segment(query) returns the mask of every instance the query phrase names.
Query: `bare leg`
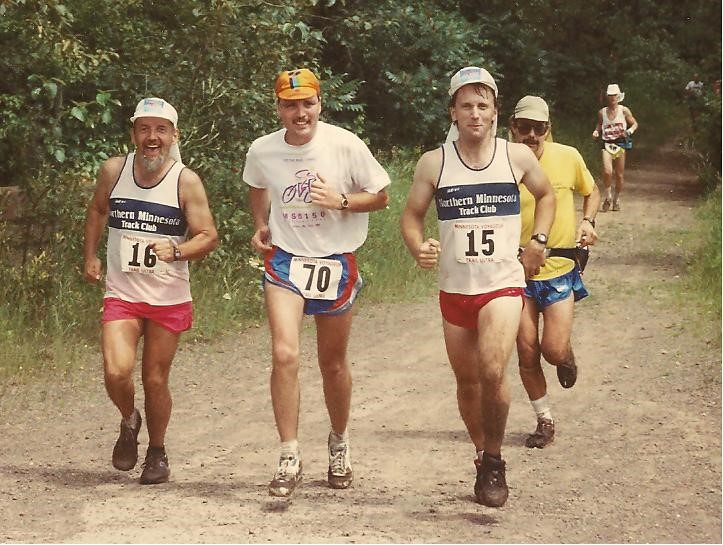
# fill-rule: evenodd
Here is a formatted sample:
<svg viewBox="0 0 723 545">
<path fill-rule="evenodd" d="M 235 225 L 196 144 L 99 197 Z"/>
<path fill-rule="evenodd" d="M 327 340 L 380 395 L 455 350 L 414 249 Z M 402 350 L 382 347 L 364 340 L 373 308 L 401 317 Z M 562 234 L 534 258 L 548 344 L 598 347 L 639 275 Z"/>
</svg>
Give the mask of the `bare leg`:
<svg viewBox="0 0 723 545">
<path fill-rule="evenodd" d="M 272 369 L 270 385 L 273 409 L 277 428 L 281 441 L 286 442 L 297 439 L 298 431 L 300 392 L 298 376 L 300 347 L 299 340 L 304 302 L 301 296 L 284 288 L 266 282 L 265 289 L 265 298 L 272 339 Z"/>
<path fill-rule="evenodd" d="M 510 404 L 510 394 L 505 372 L 505 368 L 513 350 L 519 326 L 522 307 L 522 297 L 500 297 L 489 302 L 480 311 L 478 319 L 478 342 L 481 368 L 480 373 L 482 388 L 482 408 L 484 419 L 485 452 L 495 456 L 500 456 Z"/>
<path fill-rule="evenodd" d="M 324 395 L 332 430 L 339 434 L 343 433 L 347 427 L 349 418 L 352 392 L 352 379 L 347 360 L 347 351 L 352 319 L 352 311 L 350 310 L 342 314 L 330 316 L 326 315 L 316 315 L 318 359 L 323 381 Z"/>
<path fill-rule="evenodd" d="M 536 302 L 530 298 L 526 298 L 522 314 L 517 339 L 517 346 L 520 377 L 529 399 L 533 401 L 541 398 L 547 393 L 545 376 L 541 366 L 541 352 L 539 340 L 539 314 Z"/>
<path fill-rule="evenodd" d="M 104 377 L 106 390 L 111 400 L 119 410 L 123 418 L 127 419 L 131 417 L 134 409 L 134 398 L 135 390 L 133 380 L 133 374 L 138 343 L 143 331 L 142 319 L 130 319 L 105 322 L 102 327 L 102 348 L 104 359 Z"/>
<path fill-rule="evenodd" d="M 149 447 L 164 447 L 165 435 L 172 411 L 172 399 L 168 383 L 171 366 L 178 344 L 180 334 L 172 332 L 150 320 L 146 320 L 145 324 L 142 375 L 145 397 L 145 404 L 146 418 L 149 437 Z"/>
<path fill-rule="evenodd" d="M 456 326 L 444 320 L 443 328 L 447 353 L 457 384 L 457 401 L 460 414 L 476 450 L 481 452 L 485 447 L 482 404 L 482 386 L 480 376 L 480 360 L 477 336 L 477 331 Z"/>
</svg>

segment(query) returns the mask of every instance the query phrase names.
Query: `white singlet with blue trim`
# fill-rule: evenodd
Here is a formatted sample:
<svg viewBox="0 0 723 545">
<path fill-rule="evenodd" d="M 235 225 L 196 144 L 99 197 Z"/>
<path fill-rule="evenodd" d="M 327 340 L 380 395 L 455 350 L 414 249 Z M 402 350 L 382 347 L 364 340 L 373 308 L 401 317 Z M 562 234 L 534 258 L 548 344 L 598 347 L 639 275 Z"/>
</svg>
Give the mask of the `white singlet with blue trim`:
<svg viewBox="0 0 723 545">
<path fill-rule="evenodd" d="M 108 226 L 106 298 L 117 298 L 129 302 L 141 302 L 153 305 L 172 305 L 191 301 L 188 261 L 166 263 L 158 259 L 149 245 L 160 239 L 171 239 L 178 245 L 186 239 L 187 223 L 179 201 L 179 177 L 185 165 L 176 161 L 163 178 L 153 187 L 145 188 L 136 183 L 133 172 L 134 153 L 129 153 L 126 159 L 118 179 L 110 194 Z"/>
<path fill-rule="evenodd" d="M 508 154 L 507 141 L 496 137 L 493 158 L 487 166 L 477 169 L 467 166 L 460 157 L 454 141 L 443 144 L 443 163 L 435 196 L 441 249 L 439 265 L 439 283 L 441 291 L 467 295 L 482 294 L 505 288 L 525 286 L 524 270 L 517 257 L 521 227 L 519 188 L 511 167 Z"/>
</svg>

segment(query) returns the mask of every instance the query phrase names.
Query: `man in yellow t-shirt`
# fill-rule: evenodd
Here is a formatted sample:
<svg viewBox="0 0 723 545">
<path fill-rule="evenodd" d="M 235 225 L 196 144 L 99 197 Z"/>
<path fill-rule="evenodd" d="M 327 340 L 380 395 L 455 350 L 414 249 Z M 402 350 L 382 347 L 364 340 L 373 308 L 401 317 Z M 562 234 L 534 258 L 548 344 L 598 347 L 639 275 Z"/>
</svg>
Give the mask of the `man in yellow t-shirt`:
<svg viewBox="0 0 723 545">
<path fill-rule="evenodd" d="M 554 440 L 554 422 L 547 393 L 547 386 L 541 363 L 541 356 L 549 363 L 556 366 L 559 383 L 565 388 L 573 387 L 577 378 L 577 368 L 570 341 L 572 331 L 574 302 L 588 295 L 582 281 L 575 251 L 576 246 L 593 245 L 597 238 L 594 218 L 600 203 L 600 193 L 580 154 L 575 148 L 552 142 L 550 136 L 551 125 L 548 106 L 541 97 L 525 96 L 517 104 L 510 122 L 511 138 L 516 142 L 525 144 L 534 152 L 553 187 L 556 198 L 556 214 L 546 242 L 550 255 L 535 275 L 527 279 L 525 299 L 517 340 L 520 376 L 537 417 L 537 429 L 526 439 L 526 447 L 542 448 Z M 524 186 L 520 186 L 522 228 L 520 246 L 524 247 L 532 237 L 535 209 L 535 201 Z M 574 192 L 584 196 L 582 221 L 577 223 L 574 199 Z M 539 317 L 542 313 L 544 325 L 541 338 L 539 332 Z"/>
</svg>

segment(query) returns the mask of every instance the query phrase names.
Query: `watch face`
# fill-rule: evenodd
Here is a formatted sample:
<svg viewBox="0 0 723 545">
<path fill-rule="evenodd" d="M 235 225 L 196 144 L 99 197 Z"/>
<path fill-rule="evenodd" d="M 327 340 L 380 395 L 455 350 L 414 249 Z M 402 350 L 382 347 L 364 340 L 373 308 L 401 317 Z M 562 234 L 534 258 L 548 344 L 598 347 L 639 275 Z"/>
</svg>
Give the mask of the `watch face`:
<svg viewBox="0 0 723 545">
<path fill-rule="evenodd" d="M 547 240 L 547 236 L 544 234 L 541 233 L 534 235 L 532 238 L 536 240 L 542 244 L 546 244 L 548 239 Z"/>
</svg>

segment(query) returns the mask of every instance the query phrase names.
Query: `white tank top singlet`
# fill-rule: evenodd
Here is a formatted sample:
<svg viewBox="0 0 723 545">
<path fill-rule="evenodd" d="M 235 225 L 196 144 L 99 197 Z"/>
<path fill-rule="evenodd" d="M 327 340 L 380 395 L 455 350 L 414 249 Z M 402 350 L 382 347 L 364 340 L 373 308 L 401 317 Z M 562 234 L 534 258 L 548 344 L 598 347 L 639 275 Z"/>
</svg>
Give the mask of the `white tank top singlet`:
<svg viewBox="0 0 723 545">
<path fill-rule="evenodd" d="M 126 159 L 118 179 L 110 194 L 108 228 L 106 298 L 117 298 L 129 302 L 141 302 L 153 305 L 174 305 L 191 300 L 188 261 L 165 263 L 158 259 L 150 247 L 151 243 L 159 239 L 172 239 L 177 245 L 186 240 L 187 223 L 179 202 L 179 177 L 185 165 L 176 161 L 163 178 L 153 187 L 143 188 L 136 183 L 133 172 L 134 153 L 129 153 Z"/>
<path fill-rule="evenodd" d="M 618 106 L 615 116 L 612 120 L 608 118 L 607 107 L 601 109 L 602 119 L 602 139 L 605 141 L 613 141 L 625 138 L 625 132 L 627 128 L 627 123 L 624 115 L 622 106 Z"/>
<path fill-rule="evenodd" d="M 520 192 L 510 164 L 506 140 L 495 138 L 495 149 L 492 159 L 486 167 L 477 169 L 467 166 L 460 157 L 454 142 L 445 143 L 442 147 L 443 153 L 443 162 L 435 196 L 441 249 L 439 264 L 439 284 L 441 290 L 450 293 L 473 295 L 488 293 L 499 289 L 525 286 L 524 270 L 517 257 L 521 227 L 520 212 Z"/>
</svg>

